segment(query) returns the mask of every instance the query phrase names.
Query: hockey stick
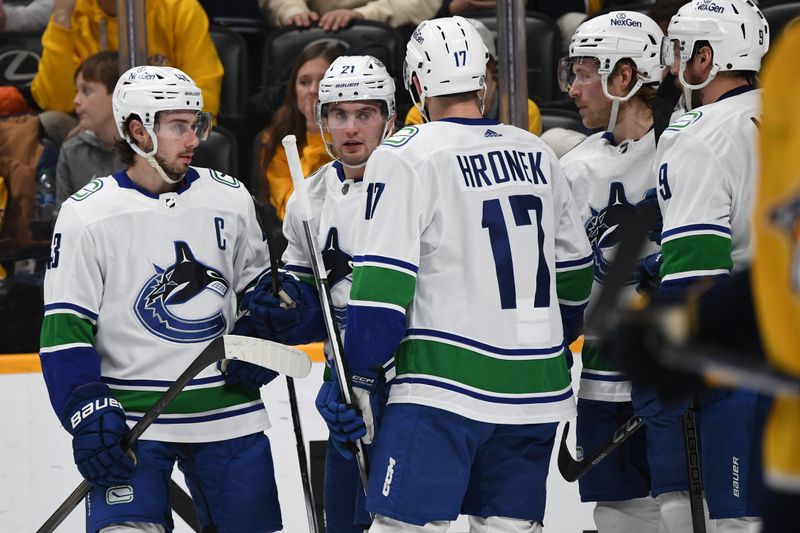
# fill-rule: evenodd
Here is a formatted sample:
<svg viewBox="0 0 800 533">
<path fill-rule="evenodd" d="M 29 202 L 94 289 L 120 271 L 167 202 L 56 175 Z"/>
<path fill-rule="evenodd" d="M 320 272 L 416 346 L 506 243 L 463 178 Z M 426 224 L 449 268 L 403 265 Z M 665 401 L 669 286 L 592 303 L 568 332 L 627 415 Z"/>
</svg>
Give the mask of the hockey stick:
<svg viewBox="0 0 800 533">
<path fill-rule="evenodd" d="M 120 443 L 124 450 L 129 450 L 145 431 L 178 395 L 188 383 L 204 369 L 215 362 L 236 359 L 259 365 L 293 377 L 306 377 L 311 369 L 311 361 L 306 353 L 296 348 L 260 339 L 235 335 L 225 335 L 214 339 L 207 346 L 163 394 L 159 399 L 142 417 L 125 436 Z M 92 486 L 88 481 L 84 480 L 67 498 L 39 529 L 36 533 L 49 533 L 54 531 L 91 490 Z"/>
<path fill-rule="evenodd" d="M 296 443 L 296 447 L 306 510 L 309 526 L 309 533 L 319 533 L 318 524 L 316 514 L 316 508 L 310 482 L 308 467 L 308 462 L 296 394 L 293 378 L 287 375 L 286 382 L 292 420 Z M 281 300 L 281 305 L 286 308 L 291 308 L 296 305 L 280 286 L 278 274 L 279 265 L 277 255 L 271 243 L 267 237 L 267 246 L 270 257 L 271 271 L 272 293 Z M 262 207 L 257 200 L 253 197 L 257 221 L 265 236 L 268 236 L 260 211 Z"/>
<path fill-rule="evenodd" d="M 623 314 L 618 301 L 621 290 L 625 287 L 636 262 L 640 257 L 647 240 L 648 231 L 657 215 L 657 206 L 650 206 L 623 217 L 620 223 L 621 233 L 618 248 L 608 276 L 599 293 L 591 312 L 586 321 L 585 338 L 603 338 L 618 324 Z M 579 461 L 573 458 L 566 441 L 570 422 L 565 423 L 558 454 L 558 468 L 565 480 L 572 482 L 576 480 L 605 458 L 625 440 L 642 426 L 643 422 L 638 416 L 634 416 L 617 429 L 605 443 L 587 457 Z"/>
<path fill-rule="evenodd" d="M 612 437 L 589 456 L 577 461 L 573 458 L 566 443 L 569 430 L 569 422 L 566 422 L 562 435 L 557 461 L 559 471 L 567 482 L 574 482 L 600 462 L 643 425 L 643 420 L 638 416 L 634 415 L 613 433 Z"/>
<path fill-rule="evenodd" d="M 689 489 L 689 498 L 693 533 L 706 533 L 704 505 L 704 498 L 700 464 L 699 446 L 700 438 L 699 429 L 697 425 L 696 414 L 698 403 L 695 396 L 692 404 L 683 416 L 683 429 L 687 474 Z"/>
<path fill-rule="evenodd" d="M 172 479 L 170 479 L 169 490 L 169 497 L 170 505 L 175 512 L 180 516 L 193 531 L 200 533 L 201 528 L 193 502 L 190 496 Z"/>
<path fill-rule="evenodd" d="M 356 408 L 353 401 L 354 395 L 350 378 L 350 374 L 343 353 L 343 346 L 340 333 L 333 316 L 333 304 L 326 270 L 311 227 L 313 215 L 306 191 L 306 185 L 300 162 L 295 135 L 288 135 L 281 140 L 287 156 L 288 164 L 294 188 L 295 206 L 298 210 L 302 221 L 316 285 L 319 295 L 326 329 L 333 354 L 335 371 L 338 379 L 342 397 L 346 405 Z M 355 454 L 364 491 L 367 492 L 369 467 L 364 444 L 362 439 L 358 439 L 355 443 Z"/>
</svg>

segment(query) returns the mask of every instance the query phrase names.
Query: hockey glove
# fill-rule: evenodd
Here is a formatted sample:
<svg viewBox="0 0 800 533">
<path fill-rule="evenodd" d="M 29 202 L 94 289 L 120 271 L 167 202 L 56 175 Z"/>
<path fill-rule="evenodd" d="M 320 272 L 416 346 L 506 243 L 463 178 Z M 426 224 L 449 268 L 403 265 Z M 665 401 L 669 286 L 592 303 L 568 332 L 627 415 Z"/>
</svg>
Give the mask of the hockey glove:
<svg viewBox="0 0 800 533">
<path fill-rule="evenodd" d="M 642 418 L 647 426 L 664 428 L 679 422 L 689 407 L 690 403 L 690 397 L 673 398 L 669 400 L 662 398 L 653 387 L 640 387 L 634 384 L 631 393 L 631 398 L 635 413 Z"/>
<path fill-rule="evenodd" d="M 640 260 L 637 264 L 634 273 L 634 280 L 636 283 L 636 291 L 640 293 L 651 293 L 657 291 L 660 285 L 660 268 L 663 262 L 663 256 L 661 252 L 657 252 Z"/>
<path fill-rule="evenodd" d="M 318 411 L 325 421 L 334 447 L 342 456 L 349 460 L 354 458 L 353 447 L 352 443 L 367 434 L 363 421 L 354 408 L 348 406 L 343 402 L 338 382 L 334 375 L 333 379 L 323 382 L 316 399 L 315 404 Z"/>
<path fill-rule="evenodd" d="M 259 336 L 265 339 L 287 343 L 300 323 L 307 306 L 303 297 L 304 283 L 291 276 L 282 272 L 278 274 L 280 286 L 295 303 L 294 307 L 288 308 L 272 291 L 272 280 L 270 275 L 264 275 L 257 284 L 247 302 L 247 308 L 250 312 L 252 324 Z"/>
<path fill-rule="evenodd" d="M 268 384 L 279 375 L 274 370 L 244 361 L 232 359 L 226 361 L 223 370 L 221 361 L 217 366 L 222 370 L 227 384 L 232 385 L 237 384 L 241 384 L 247 387 L 257 389 Z"/>
<path fill-rule="evenodd" d="M 87 384 L 76 389 L 69 398 L 61 416 L 61 423 L 73 437 L 73 456 L 78 469 L 82 476 L 95 486 L 108 487 L 126 483 L 132 477 L 137 461 L 132 451 L 124 452 L 119 442 L 129 430 L 125 420 L 125 413 L 120 403 L 112 397 L 109 387 L 101 382 Z"/>
<path fill-rule="evenodd" d="M 658 213 L 658 215 L 653 222 L 653 226 L 648 230 L 648 239 L 660 245 L 661 243 L 661 234 L 663 227 L 663 217 L 660 211 L 658 201 L 657 191 L 655 188 L 651 188 L 646 190 L 641 201 L 638 202 L 635 207 L 638 210 L 646 209 L 654 206 Z"/>
</svg>

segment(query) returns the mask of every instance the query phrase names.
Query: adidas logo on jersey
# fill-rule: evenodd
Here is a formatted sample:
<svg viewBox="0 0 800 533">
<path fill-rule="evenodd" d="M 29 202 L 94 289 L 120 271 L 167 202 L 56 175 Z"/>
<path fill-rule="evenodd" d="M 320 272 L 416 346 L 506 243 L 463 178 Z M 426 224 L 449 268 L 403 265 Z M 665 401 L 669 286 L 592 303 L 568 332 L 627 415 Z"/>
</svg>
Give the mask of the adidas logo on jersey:
<svg viewBox="0 0 800 533">
<path fill-rule="evenodd" d="M 502 137 L 502 134 L 496 132 L 490 129 L 487 129 L 484 135 L 485 138 L 494 137 Z"/>
</svg>

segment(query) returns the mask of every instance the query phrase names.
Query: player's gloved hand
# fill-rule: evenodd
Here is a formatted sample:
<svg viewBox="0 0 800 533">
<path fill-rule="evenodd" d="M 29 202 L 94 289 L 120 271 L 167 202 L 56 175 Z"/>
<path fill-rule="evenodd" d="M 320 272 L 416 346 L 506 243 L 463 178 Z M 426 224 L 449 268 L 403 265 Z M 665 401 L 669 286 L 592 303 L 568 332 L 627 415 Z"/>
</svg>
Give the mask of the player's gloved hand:
<svg viewBox="0 0 800 533">
<path fill-rule="evenodd" d="M 635 205 L 636 210 L 648 209 L 652 208 L 657 214 L 648 232 L 648 239 L 660 245 L 661 243 L 661 234 L 663 227 L 663 215 L 661 214 L 658 202 L 657 190 L 654 187 L 646 190 L 642 200 Z"/>
<path fill-rule="evenodd" d="M 654 387 L 640 387 L 634 384 L 631 393 L 631 398 L 635 413 L 643 419 L 646 425 L 653 427 L 666 427 L 674 424 L 681 420 L 682 416 L 687 410 L 690 404 L 689 396 L 666 399 L 660 396 Z"/>
<path fill-rule="evenodd" d="M 120 403 L 112 397 L 109 387 L 102 383 L 96 382 L 81 386 L 71 394 L 61 415 L 61 423 L 73 437 L 72 443 L 74 460 L 81 475 L 95 486 L 108 487 L 126 483 L 132 477 L 137 461 L 132 451 L 125 453 L 119 443 L 129 430 L 125 420 L 125 413 Z"/>
<path fill-rule="evenodd" d="M 224 374 L 226 383 L 230 385 L 237 384 L 242 384 L 248 387 L 257 389 L 269 383 L 277 377 L 278 373 L 271 369 L 244 361 L 227 359 L 218 363 L 218 367 Z"/>
<path fill-rule="evenodd" d="M 660 268 L 663 262 L 663 256 L 661 252 L 657 252 L 642 259 L 637 263 L 636 268 L 633 274 L 637 292 L 642 293 L 653 293 L 659 289 L 660 281 Z"/>
<path fill-rule="evenodd" d="M 330 381 L 323 382 L 316 399 L 315 404 L 318 411 L 325 421 L 334 447 L 344 458 L 351 459 L 355 456 L 353 442 L 366 435 L 366 428 L 364 422 L 354 408 L 347 406 L 343 401 L 339 387 L 339 383 L 334 372 Z"/>
<path fill-rule="evenodd" d="M 247 308 L 250 312 L 252 324 L 259 336 L 266 339 L 287 343 L 296 328 L 300 323 L 307 306 L 303 297 L 304 284 L 294 277 L 282 272 L 278 274 L 280 287 L 289 297 L 294 302 L 294 306 L 288 306 L 277 296 L 272 292 L 272 277 L 264 274 L 257 284 L 247 303 Z"/>
<path fill-rule="evenodd" d="M 388 398 L 388 390 L 386 382 L 381 374 L 375 376 L 355 375 L 352 376 L 353 390 L 355 396 L 354 400 L 361 413 L 361 417 L 365 426 L 365 434 L 362 441 L 366 444 L 371 444 L 375 436 L 375 429 L 383 415 Z"/>
</svg>

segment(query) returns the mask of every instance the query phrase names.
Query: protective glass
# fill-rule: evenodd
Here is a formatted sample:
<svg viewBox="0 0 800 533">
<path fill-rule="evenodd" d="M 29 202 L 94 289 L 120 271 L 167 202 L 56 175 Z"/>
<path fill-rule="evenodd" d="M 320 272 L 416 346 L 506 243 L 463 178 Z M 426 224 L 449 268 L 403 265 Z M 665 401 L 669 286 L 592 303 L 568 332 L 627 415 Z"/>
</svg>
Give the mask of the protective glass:
<svg viewBox="0 0 800 533">
<path fill-rule="evenodd" d="M 599 67 L 599 59 L 590 57 L 565 57 L 560 60 L 558 70 L 558 80 L 559 86 L 562 92 L 568 92 L 573 85 L 578 86 L 587 85 L 600 80 Z"/>
<path fill-rule="evenodd" d="M 169 138 L 178 139 L 182 138 L 192 132 L 197 136 L 201 142 L 207 139 L 212 127 L 211 114 L 206 112 L 197 112 L 194 121 L 190 122 L 171 119 L 167 116 L 162 118 L 158 121 L 154 130 L 161 135 Z"/>
<path fill-rule="evenodd" d="M 681 51 L 681 45 L 679 40 L 668 36 L 662 38 L 660 49 L 660 61 L 662 66 L 668 67 L 672 65 L 680 59 Z"/>
<path fill-rule="evenodd" d="M 356 128 L 366 128 L 375 127 L 383 124 L 384 118 L 382 111 L 378 107 L 366 106 L 355 110 L 351 111 L 336 107 L 329 108 L 324 118 L 329 129 L 333 130 L 337 129 Z"/>
</svg>

